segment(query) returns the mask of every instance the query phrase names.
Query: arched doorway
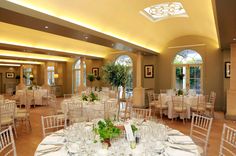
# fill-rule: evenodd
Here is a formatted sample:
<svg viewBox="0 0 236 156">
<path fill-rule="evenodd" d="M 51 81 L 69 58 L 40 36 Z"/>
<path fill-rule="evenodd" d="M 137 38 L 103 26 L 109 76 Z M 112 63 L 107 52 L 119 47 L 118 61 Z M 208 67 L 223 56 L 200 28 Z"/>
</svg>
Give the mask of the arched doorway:
<svg viewBox="0 0 236 156">
<path fill-rule="evenodd" d="M 77 93 L 78 91 L 79 85 L 80 87 L 81 73 L 81 61 L 79 58 L 74 65 L 73 68 L 74 77 L 73 75 L 74 79 L 73 84 L 73 89 L 74 93 Z M 84 74 L 83 72 L 84 76 L 84 86 L 86 86 L 86 66 L 85 62 L 83 62 Z"/>
<path fill-rule="evenodd" d="M 127 55 L 122 55 L 120 56 L 116 59 L 115 63 L 118 64 L 124 65 L 130 67 L 128 78 L 128 82 L 126 84 L 126 96 L 129 97 L 133 95 L 133 62 L 131 58 Z"/>
<path fill-rule="evenodd" d="M 203 62 L 202 58 L 199 53 L 193 50 L 188 49 L 182 51 L 177 54 L 176 55 L 173 62 L 174 68 L 174 78 L 173 76 L 174 84 L 174 88 L 179 89 L 187 90 L 192 89 L 196 90 L 197 94 L 198 93 L 202 92 L 203 88 L 203 67 L 202 69 Z"/>
</svg>

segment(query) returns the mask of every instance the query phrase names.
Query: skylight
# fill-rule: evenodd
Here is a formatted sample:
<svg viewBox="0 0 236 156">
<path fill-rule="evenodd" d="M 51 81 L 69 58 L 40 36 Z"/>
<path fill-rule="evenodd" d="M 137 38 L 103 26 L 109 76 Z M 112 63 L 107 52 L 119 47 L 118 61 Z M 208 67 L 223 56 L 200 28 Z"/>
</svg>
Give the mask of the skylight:
<svg viewBox="0 0 236 156">
<path fill-rule="evenodd" d="M 188 16 L 183 6 L 180 2 L 166 2 L 168 3 L 163 3 L 151 6 L 144 9 L 141 13 L 142 14 L 152 21 L 154 22 L 162 20 L 173 17 L 188 17 Z"/>
</svg>

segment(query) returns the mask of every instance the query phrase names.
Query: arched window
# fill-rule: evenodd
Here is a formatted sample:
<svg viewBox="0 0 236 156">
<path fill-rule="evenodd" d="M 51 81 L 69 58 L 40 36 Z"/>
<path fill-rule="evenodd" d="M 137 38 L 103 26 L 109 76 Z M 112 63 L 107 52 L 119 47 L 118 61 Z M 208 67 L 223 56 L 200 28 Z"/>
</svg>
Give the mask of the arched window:
<svg viewBox="0 0 236 156">
<path fill-rule="evenodd" d="M 203 62 L 202 58 L 199 53 L 193 50 L 187 49 L 188 50 L 184 50 L 176 54 L 176 55 L 173 62 L 174 66 L 174 84 L 176 89 L 187 89 L 185 90 L 193 89 L 197 91 L 197 93 L 200 93 L 201 92 L 203 88 L 202 84 L 202 66 Z"/>
<path fill-rule="evenodd" d="M 81 75 L 81 61 L 82 60 L 78 59 L 74 66 L 74 86 L 73 84 L 74 88 L 74 92 L 77 92 L 80 85 Z M 84 74 L 83 72 L 84 76 L 84 84 L 86 87 L 86 66 L 85 62 L 83 62 Z"/>
<path fill-rule="evenodd" d="M 117 64 L 125 65 L 130 67 L 129 75 L 128 76 L 128 81 L 126 85 L 126 94 L 129 98 L 129 96 L 132 96 L 133 92 L 133 74 L 132 76 L 133 70 L 133 63 L 131 58 L 127 55 L 122 55 L 118 57 L 115 62 Z"/>
</svg>

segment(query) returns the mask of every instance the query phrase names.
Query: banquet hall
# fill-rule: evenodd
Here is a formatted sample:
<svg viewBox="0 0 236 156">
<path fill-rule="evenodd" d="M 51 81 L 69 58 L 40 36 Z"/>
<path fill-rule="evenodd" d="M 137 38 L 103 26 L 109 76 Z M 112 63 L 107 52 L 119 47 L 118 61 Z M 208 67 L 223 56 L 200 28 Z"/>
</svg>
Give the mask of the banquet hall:
<svg viewBox="0 0 236 156">
<path fill-rule="evenodd" d="M 42 0 L 38 1 L 22 0 L 0 0 L 0 156 L 52 156 L 56 155 L 65 156 L 175 156 L 183 155 L 188 156 L 236 156 L 236 24 L 236 0 L 131 0 L 127 1 L 109 0 L 72 0 L 68 1 L 58 0 Z"/>
</svg>

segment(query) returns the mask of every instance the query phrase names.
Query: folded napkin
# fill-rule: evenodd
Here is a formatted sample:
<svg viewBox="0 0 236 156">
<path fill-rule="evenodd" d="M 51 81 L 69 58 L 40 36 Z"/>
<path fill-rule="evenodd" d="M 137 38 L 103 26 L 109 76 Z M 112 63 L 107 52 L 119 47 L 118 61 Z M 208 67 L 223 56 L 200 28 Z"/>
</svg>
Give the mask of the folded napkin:
<svg viewBox="0 0 236 156">
<path fill-rule="evenodd" d="M 197 156 L 197 154 L 198 156 L 197 151 L 187 151 L 179 149 L 174 149 L 176 148 L 167 147 L 169 148 L 166 148 L 164 153 L 169 156 Z"/>
<path fill-rule="evenodd" d="M 61 136 L 49 136 L 45 138 L 42 142 L 42 144 L 54 145 L 57 144 L 64 144 L 65 140 L 65 138 Z"/>
<path fill-rule="evenodd" d="M 167 132 L 168 137 L 169 136 L 177 136 L 184 135 L 184 134 L 177 130 L 173 129 L 169 130 Z"/>
<path fill-rule="evenodd" d="M 169 142 L 179 144 L 193 144 L 194 143 L 190 137 L 188 136 L 169 136 L 168 139 Z"/>
</svg>

